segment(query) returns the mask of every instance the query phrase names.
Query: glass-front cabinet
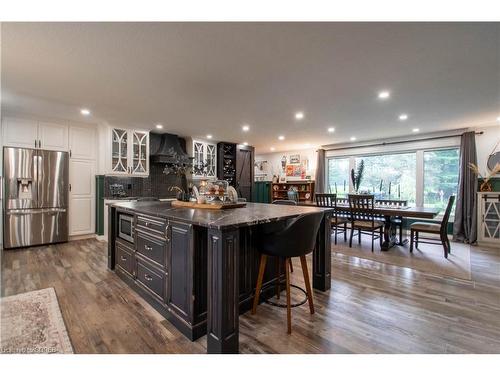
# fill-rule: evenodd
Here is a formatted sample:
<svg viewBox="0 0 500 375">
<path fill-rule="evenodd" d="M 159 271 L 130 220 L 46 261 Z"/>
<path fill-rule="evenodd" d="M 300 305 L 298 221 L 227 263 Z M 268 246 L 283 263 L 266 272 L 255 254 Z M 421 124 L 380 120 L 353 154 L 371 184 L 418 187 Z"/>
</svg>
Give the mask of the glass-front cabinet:
<svg viewBox="0 0 500 375">
<path fill-rule="evenodd" d="M 111 128 L 111 157 L 110 174 L 117 175 L 126 175 L 147 176 L 149 173 L 149 132 L 145 131 L 131 130 L 115 128 Z"/>
<path fill-rule="evenodd" d="M 477 204 L 478 202 L 478 240 L 479 244 L 485 244 L 489 243 L 497 246 L 500 245 L 500 192 L 482 192 L 478 194 Z"/>
<path fill-rule="evenodd" d="M 209 143 L 203 141 L 193 140 L 192 147 L 192 156 L 194 157 L 193 164 L 193 177 L 196 178 L 210 178 L 208 179 L 216 178 L 216 168 L 217 162 L 216 158 L 217 153 L 216 144 Z"/>
</svg>

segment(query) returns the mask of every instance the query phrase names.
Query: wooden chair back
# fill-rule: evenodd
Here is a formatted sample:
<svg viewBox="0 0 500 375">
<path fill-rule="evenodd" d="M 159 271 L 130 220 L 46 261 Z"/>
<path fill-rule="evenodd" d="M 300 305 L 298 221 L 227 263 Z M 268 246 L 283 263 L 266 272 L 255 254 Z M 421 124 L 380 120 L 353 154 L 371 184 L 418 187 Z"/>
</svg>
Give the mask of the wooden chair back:
<svg viewBox="0 0 500 375">
<path fill-rule="evenodd" d="M 449 220 L 450 215 L 455 201 L 455 196 L 453 195 L 449 197 L 449 198 L 446 209 L 441 222 L 440 232 L 443 234 L 447 234 L 447 228 Z"/>
<path fill-rule="evenodd" d="M 351 221 L 367 221 L 374 222 L 374 195 L 368 194 L 349 194 L 348 197 L 349 204 L 351 217 Z"/>
<path fill-rule="evenodd" d="M 408 206 L 408 202 L 407 200 L 403 200 L 385 199 L 377 199 L 376 202 L 376 204 L 387 206 L 394 206 L 403 207 Z"/>
<path fill-rule="evenodd" d="M 327 207 L 336 208 L 337 202 L 336 194 L 318 193 L 316 194 L 315 195 L 316 205 L 319 207 Z"/>
</svg>

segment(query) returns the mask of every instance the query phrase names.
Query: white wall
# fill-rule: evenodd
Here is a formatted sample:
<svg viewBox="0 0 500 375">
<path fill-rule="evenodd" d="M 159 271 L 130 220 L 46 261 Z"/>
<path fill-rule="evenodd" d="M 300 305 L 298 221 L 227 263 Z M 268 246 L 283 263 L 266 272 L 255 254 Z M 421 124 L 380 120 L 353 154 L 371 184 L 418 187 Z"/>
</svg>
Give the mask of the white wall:
<svg viewBox="0 0 500 375">
<path fill-rule="evenodd" d="M 309 149 L 295 150 L 283 152 L 275 152 L 255 155 L 255 162 L 263 161 L 267 161 L 267 168 L 263 171 L 261 171 L 256 168 L 255 171 L 256 177 L 260 174 L 265 173 L 265 180 L 268 181 L 272 180 L 273 175 L 278 175 L 282 173 L 281 162 L 283 155 L 285 155 L 287 159 L 287 165 L 289 161 L 290 155 L 294 155 L 299 154 L 302 162 L 302 160 L 307 159 L 309 164 L 309 167 L 306 174 L 311 176 L 312 180 L 316 179 L 315 178 L 315 173 L 317 160 L 317 156 L 316 149 Z"/>
</svg>

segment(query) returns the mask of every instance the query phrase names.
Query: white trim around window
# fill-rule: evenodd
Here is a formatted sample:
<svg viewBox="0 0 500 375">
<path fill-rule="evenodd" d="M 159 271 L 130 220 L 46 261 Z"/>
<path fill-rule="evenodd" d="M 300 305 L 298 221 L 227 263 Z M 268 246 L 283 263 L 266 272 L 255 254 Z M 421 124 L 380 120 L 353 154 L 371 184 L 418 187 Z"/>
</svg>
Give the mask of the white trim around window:
<svg viewBox="0 0 500 375">
<path fill-rule="evenodd" d="M 349 158 L 349 170 L 355 167 L 355 161 L 356 157 L 386 154 L 392 154 L 414 152 L 416 153 L 416 192 L 415 201 L 416 205 L 420 207 L 424 205 L 424 151 L 429 151 L 433 150 L 455 148 L 460 147 L 460 135 L 454 137 L 432 140 L 416 140 L 413 142 L 397 143 L 385 145 L 369 146 L 364 146 L 334 150 L 328 150 L 325 154 L 326 159 L 325 164 L 325 191 L 327 191 L 329 178 L 328 159 Z M 349 191 L 353 192 L 352 182 L 349 177 Z"/>
</svg>

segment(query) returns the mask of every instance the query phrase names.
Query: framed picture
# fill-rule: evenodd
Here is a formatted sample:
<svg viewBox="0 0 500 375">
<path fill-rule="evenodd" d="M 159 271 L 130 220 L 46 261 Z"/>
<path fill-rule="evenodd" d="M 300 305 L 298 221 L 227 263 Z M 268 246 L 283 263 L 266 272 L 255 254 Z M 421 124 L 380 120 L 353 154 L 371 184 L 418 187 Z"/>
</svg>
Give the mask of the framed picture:
<svg viewBox="0 0 500 375">
<path fill-rule="evenodd" d="M 283 175 L 279 177 L 279 183 L 286 183 L 286 176 L 283 176 Z"/>
<path fill-rule="evenodd" d="M 300 164 L 300 155 L 298 154 L 293 154 L 295 155 L 290 155 L 289 160 L 290 164 Z"/>
</svg>

